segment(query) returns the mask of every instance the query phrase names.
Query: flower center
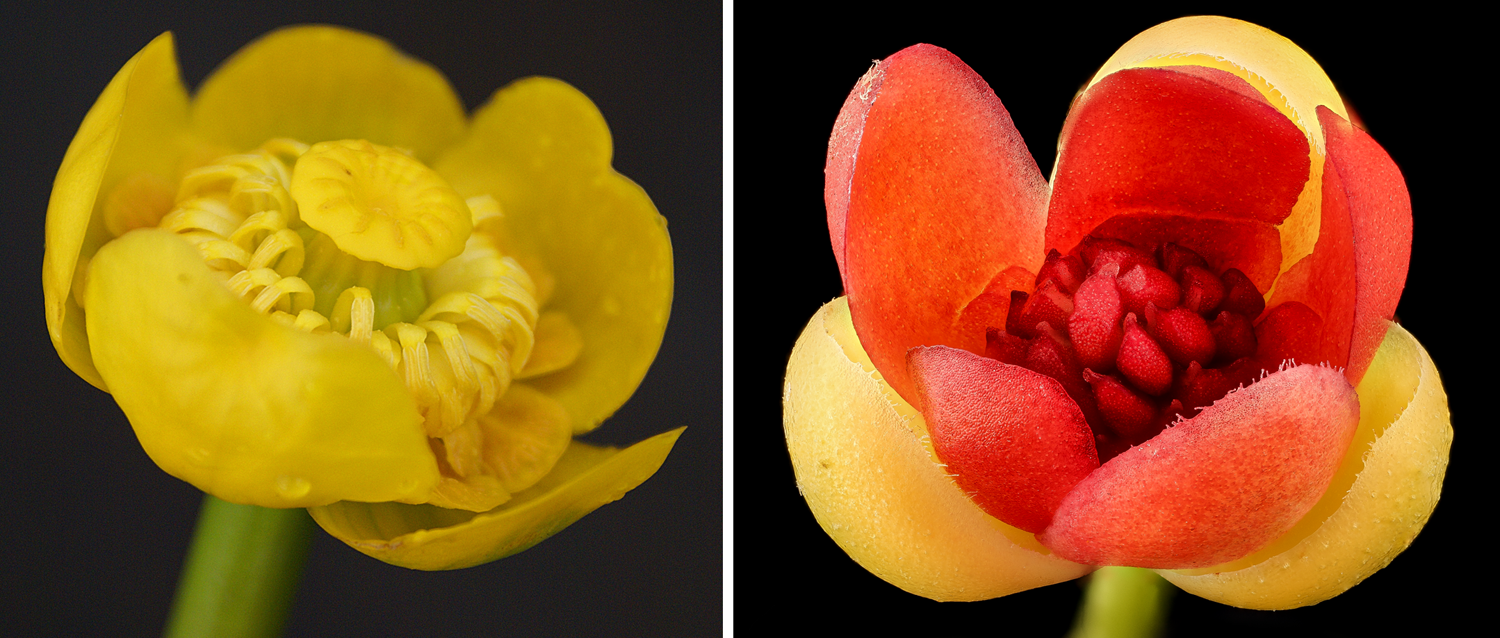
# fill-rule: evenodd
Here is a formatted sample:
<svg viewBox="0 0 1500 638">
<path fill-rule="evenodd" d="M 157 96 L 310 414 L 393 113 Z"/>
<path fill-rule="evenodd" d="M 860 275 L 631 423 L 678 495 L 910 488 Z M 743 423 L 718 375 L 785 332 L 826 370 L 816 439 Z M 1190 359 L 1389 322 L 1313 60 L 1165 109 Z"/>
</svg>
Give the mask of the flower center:
<svg viewBox="0 0 1500 638">
<path fill-rule="evenodd" d="M 1149 251 L 1124 241 L 1086 237 L 1075 254 L 1063 255 L 1052 249 L 1039 272 L 1033 292 L 1012 291 L 1005 329 L 988 329 L 986 356 L 1040 373 L 1058 381 L 1077 404 L 1094 433 L 1101 463 L 1155 436 L 1175 420 L 1213 403 L 1231 390 L 1256 379 L 1267 366 L 1257 358 L 1257 335 L 1254 323 L 1266 308 L 1263 296 L 1247 276 L 1237 269 L 1214 270 L 1198 253 L 1170 242 Z"/>
<path fill-rule="evenodd" d="M 402 151 L 361 140 L 340 140 L 317 143 L 299 157 L 288 189 L 306 224 L 330 237 L 340 250 L 358 258 L 405 270 L 436 267 L 461 253 L 472 228 L 471 215 L 463 199 L 436 173 Z"/>
<path fill-rule="evenodd" d="M 179 184 L 174 207 L 157 224 L 193 243 L 230 290 L 271 319 L 310 333 L 336 333 L 373 349 L 404 381 L 415 401 L 443 473 L 455 479 L 435 504 L 484 511 L 509 498 L 508 491 L 465 480 L 487 471 L 480 460 L 484 446 L 476 421 L 487 417 L 531 356 L 539 314 L 538 290 L 526 268 L 500 251 L 496 237 L 475 227 L 491 228 L 500 218 L 500 206 L 489 195 L 463 199 L 435 173 L 403 152 L 356 139 L 312 145 L 278 138 L 249 153 L 226 156 L 187 173 Z M 122 229 L 149 224 L 131 202 L 143 202 L 156 185 L 123 186 L 118 205 L 105 208 L 106 223 Z"/>
</svg>

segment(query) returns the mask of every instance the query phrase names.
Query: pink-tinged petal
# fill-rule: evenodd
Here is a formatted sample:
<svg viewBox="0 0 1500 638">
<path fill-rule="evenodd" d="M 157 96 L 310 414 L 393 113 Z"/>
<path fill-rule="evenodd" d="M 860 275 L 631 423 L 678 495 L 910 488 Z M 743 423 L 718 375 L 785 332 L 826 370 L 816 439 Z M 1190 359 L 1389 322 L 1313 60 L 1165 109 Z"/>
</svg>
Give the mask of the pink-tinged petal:
<svg viewBox="0 0 1500 638">
<path fill-rule="evenodd" d="M 917 45 L 898 52 L 875 66 L 860 82 L 844 109 L 830 146 L 826 187 L 831 234 L 839 259 L 855 327 L 878 370 L 903 397 L 912 397 L 905 361 L 906 350 L 917 345 L 948 345 L 982 353 L 986 333 L 969 329 L 970 321 L 959 321 L 962 313 L 1002 272 L 1015 267 L 1036 273 L 1044 255 L 1041 240 L 1048 186 L 999 99 L 979 75 L 946 50 L 929 45 Z"/>
<path fill-rule="evenodd" d="M 1168 429 L 1146 443 L 1126 451 L 1088 476 L 1070 492 L 1039 539 L 1061 556 L 1080 563 L 1176 569 L 1214 565 L 1245 556 L 1286 532 L 1319 500 L 1335 474 L 1359 422 L 1358 396 L 1340 372 L 1326 367 L 1304 365 L 1268 375 L 1259 382 L 1232 393 L 1189 420 Z"/>
<path fill-rule="evenodd" d="M 936 452 L 963 491 L 987 513 L 1020 529 L 1034 533 L 1046 528 L 1063 497 L 1099 465 L 1093 435 L 1078 407 L 1056 380 L 1029 370 L 948 347 L 915 347 L 908 358 L 914 382 L 926 405 L 923 411 Z"/>
<path fill-rule="evenodd" d="M 959 489 L 925 444 L 925 419 L 879 379 L 853 331 L 844 297 L 826 304 L 810 321 L 790 356 L 784 390 L 784 429 L 798 488 L 823 529 L 851 558 L 877 576 L 909 592 L 937 600 L 982 600 L 1077 578 L 1094 568 L 1061 560 L 1036 543 L 1035 538 L 984 513 Z"/>
<path fill-rule="evenodd" d="M 1288 119 L 1242 80 L 1229 74 L 1170 67 L 1125 69 L 1113 73 L 1092 85 L 1073 105 L 1061 137 L 1046 233 L 1046 246 L 1069 250 L 1097 227 L 1116 215 L 1135 213 L 1185 216 L 1190 224 L 1199 219 L 1229 220 L 1276 225 L 1289 215 L 1308 177 L 1309 145 L 1306 136 Z M 1178 242 L 1214 262 L 1213 245 Z M 1214 264 L 1240 267 L 1262 284 L 1257 269 L 1236 263 Z M 1279 271 L 1279 253 L 1271 271 Z"/>
<path fill-rule="evenodd" d="M 1189 571 L 1167 570 L 1160 574 L 1189 593 L 1232 606 L 1255 609 L 1285 609 L 1310 605 L 1337 596 L 1389 564 L 1393 558 L 1408 547 L 1431 516 L 1441 493 L 1453 435 L 1446 397 L 1439 374 L 1422 346 L 1399 325 L 1388 323 L 1389 331 L 1358 387 L 1361 423 L 1346 451 L 1343 462 L 1318 504 L 1290 531 L 1250 555 L 1232 562 Z"/>
<path fill-rule="evenodd" d="M 1320 106 L 1317 112 L 1327 140 L 1329 168 L 1325 168 L 1323 207 L 1328 208 L 1330 199 L 1345 198 L 1352 230 L 1355 292 L 1353 325 L 1346 375 L 1353 383 L 1361 379 L 1385 336 L 1387 322 L 1393 315 L 1403 288 L 1410 261 L 1412 227 L 1410 196 L 1399 169 L 1384 150 L 1368 135 L 1325 107 Z M 1339 177 L 1335 183 L 1330 177 L 1335 174 Z"/>
</svg>

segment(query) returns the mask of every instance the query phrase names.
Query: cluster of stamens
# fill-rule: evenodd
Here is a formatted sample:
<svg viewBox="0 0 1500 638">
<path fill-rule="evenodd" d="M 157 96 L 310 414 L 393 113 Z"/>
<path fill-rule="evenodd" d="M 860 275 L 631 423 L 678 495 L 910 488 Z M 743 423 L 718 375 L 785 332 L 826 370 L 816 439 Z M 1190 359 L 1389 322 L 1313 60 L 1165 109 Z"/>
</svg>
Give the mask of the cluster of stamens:
<svg viewBox="0 0 1500 638">
<path fill-rule="evenodd" d="M 1257 340 L 1254 323 L 1266 308 L 1263 295 L 1243 272 L 1233 267 L 1216 272 L 1200 254 L 1169 242 L 1148 251 L 1122 240 L 1087 237 L 1072 255 L 1051 251 L 1036 278 L 1034 292 L 1012 291 L 1005 329 L 988 329 L 986 355 L 1006 363 L 1021 366 L 1057 380 L 1079 407 L 1093 431 L 1101 462 L 1151 438 L 1179 417 L 1187 417 L 1259 375 L 1264 367 L 1256 360 Z"/>
<path fill-rule="evenodd" d="M 288 192 L 296 160 L 310 148 L 293 140 L 273 140 L 252 153 L 228 156 L 189 172 L 181 181 L 173 209 L 157 225 L 195 244 L 214 273 L 253 309 L 281 323 L 309 333 L 337 333 L 374 350 L 403 379 L 418 408 L 443 472 L 461 480 L 481 470 L 477 420 L 488 414 L 529 359 L 539 314 L 537 289 L 530 275 L 513 259 L 504 255 L 487 232 L 470 234 L 461 253 L 435 268 L 404 270 L 356 258 L 339 249 L 334 240 L 300 220 L 297 201 Z M 494 199 L 482 195 L 466 201 L 475 228 L 499 219 L 500 209 Z M 487 494 L 458 495 L 456 506 L 482 511 L 509 497 L 500 490 L 487 490 Z"/>
</svg>

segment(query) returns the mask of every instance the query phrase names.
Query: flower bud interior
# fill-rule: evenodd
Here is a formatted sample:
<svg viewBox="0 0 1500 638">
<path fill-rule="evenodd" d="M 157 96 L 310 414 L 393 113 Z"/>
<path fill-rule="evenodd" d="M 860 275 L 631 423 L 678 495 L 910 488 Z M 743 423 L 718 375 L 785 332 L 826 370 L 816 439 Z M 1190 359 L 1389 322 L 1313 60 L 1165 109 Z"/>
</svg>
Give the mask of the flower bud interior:
<svg viewBox="0 0 1500 638">
<path fill-rule="evenodd" d="M 1256 322 L 1263 315 L 1286 315 L 1293 310 L 1265 311 L 1264 295 L 1236 268 L 1214 268 L 1199 253 L 1171 242 L 1147 248 L 1117 239 L 1089 236 L 1069 255 L 1052 249 L 1036 277 L 1034 291 L 1013 291 L 1004 331 L 991 327 L 986 336 L 986 356 L 1035 371 L 1057 380 L 1078 405 L 1093 432 L 1101 463 L 1155 436 L 1176 419 L 1189 418 L 1230 391 L 1255 380 L 1266 370 L 1275 370 L 1292 348 L 1274 346 L 1285 337 Z"/>
</svg>

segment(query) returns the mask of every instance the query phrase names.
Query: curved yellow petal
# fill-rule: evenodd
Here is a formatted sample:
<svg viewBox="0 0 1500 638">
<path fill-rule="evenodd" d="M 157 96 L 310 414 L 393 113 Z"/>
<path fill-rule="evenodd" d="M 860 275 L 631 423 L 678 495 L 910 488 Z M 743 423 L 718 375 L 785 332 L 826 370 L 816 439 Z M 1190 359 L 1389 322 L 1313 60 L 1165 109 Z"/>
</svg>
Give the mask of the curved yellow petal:
<svg viewBox="0 0 1500 638">
<path fill-rule="evenodd" d="M 237 151 L 253 148 L 274 137 L 289 137 L 308 143 L 345 139 L 363 139 L 383 145 L 411 149 L 418 159 L 429 162 L 439 151 L 463 136 L 465 118 L 462 104 L 443 75 L 428 64 L 409 57 L 375 36 L 330 26 L 296 26 L 274 31 L 244 47 L 209 76 L 195 96 L 192 113 L 194 130 L 206 140 L 224 144 Z"/>
<path fill-rule="evenodd" d="M 273 507 L 308 507 L 347 499 L 384 500 L 425 498 L 437 481 L 439 473 L 414 404 L 402 382 L 376 354 L 337 335 L 302 333 L 257 314 L 213 276 L 196 249 L 168 231 L 135 230 L 102 247 L 92 262 L 87 286 L 88 332 L 98 369 L 131 423 L 144 449 L 163 470 L 227 501 Z"/>
<path fill-rule="evenodd" d="M 571 367 L 535 380 L 535 386 L 560 400 L 573 416 L 575 432 L 588 432 L 621 406 L 639 384 L 659 348 L 670 310 L 673 280 L 671 243 L 664 222 L 644 190 L 611 168 L 612 141 L 602 116 L 588 98 L 566 83 L 550 78 L 528 78 L 501 89 L 476 113 L 469 136 L 434 165 L 465 198 L 489 194 L 502 204 L 508 234 L 515 244 L 503 247 L 521 258 L 536 258 L 557 280 L 549 308 L 565 311 L 583 337 L 583 349 Z"/>
<path fill-rule="evenodd" d="M 517 375 L 516 379 L 525 379 L 545 375 L 569 367 L 577 358 L 583 347 L 583 340 L 578 330 L 563 312 L 548 311 L 540 314 L 535 331 L 535 344 L 521 372 Z"/>
<path fill-rule="evenodd" d="M 98 211 L 106 197 L 121 180 L 143 174 L 173 179 L 186 130 L 187 96 L 178 74 L 171 33 L 164 33 L 153 40 L 121 68 L 89 111 L 69 147 L 54 182 L 46 218 L 43 278 L 47 323 L 52 342 L 67 365 L 91 384 L 106 389 L 93 362 L 84 328 L 84 314 L 72 291 L 80 260 L 86 262 L 110 236 Z"/>
<path fill-rule="evenodd" d="M 326 531 L 361 552 L 391 564 L 422 570 L 459 569 L 489 562 L 523 551 L 556 533 L 601 506 L 618 499 L 656 473 L 684 428 L 678 428 L 623 449 L 593 447 L 574 440 L 549 474 L 531 488 L 515 494 L 511 501 L 489 512 L 479 514 L 424 505 L 342 502 L 308 510 Z"/>
<path fill-rule="evenodd" d="M 1188 572 L 1159 571 L 1165 578 L 1190 593 L 1229 605 L 1258 609 L 1287 609 L 1314 604 L 1341 594 L 1385 566 L 1409 545 L 1429 518 L 1439 498 L 1452 438 L 1446 396 L 1436 369 L 1423 347 L 1401 326 L 1391 323 L 1385 338 L 1359 388 L 1362 423 L 1329 494 L 1289 534 L 1254 555 L 1227 565 Z"/>
<path fill-rule="evenodd" d="M 883 579 L 911 593 L 939 600 L 983 600 L 1076 578 L 1094 569 L 1053 557 L 1030 536 L 985 514 L 957 487 L 912 430 L 925 431 L 924 425 L 907 423 L 922 418 L 879 380 L 853 333 L 846 300 L 841 297 L 820 308 L 800 337 L 789 362 L 784 395 L 784 425 L 799 488 L 823 529 L 857 562 Z"/>
<path fill-rule="evenodd" d="M 1306 134 L 1311 144 L 1309 179 L 1290 216 L 1280 226 L 1284 270 L 1313 251 L 1318 236 L 1321 213 L 1321 185 L 1326 145 L 1315 109 L 1323 105 L 1348 120 L 1344 104 L 1330 79 L 1316 61 L 1296 44 L 1270 30 L 1248 22 L 1217 16 L 1192 16 L 1169 21 L 1138 34 L 1119 49 L 1094 76 L 1089 87 L 1115 71 L 1128 68 L 1200 65 L 1227 71 L 1247 81 Z"/>
</svg>

